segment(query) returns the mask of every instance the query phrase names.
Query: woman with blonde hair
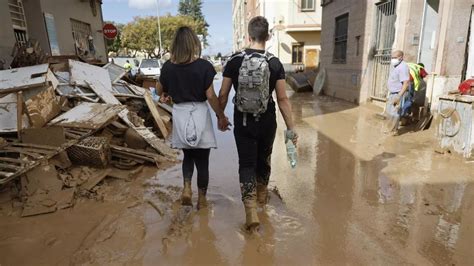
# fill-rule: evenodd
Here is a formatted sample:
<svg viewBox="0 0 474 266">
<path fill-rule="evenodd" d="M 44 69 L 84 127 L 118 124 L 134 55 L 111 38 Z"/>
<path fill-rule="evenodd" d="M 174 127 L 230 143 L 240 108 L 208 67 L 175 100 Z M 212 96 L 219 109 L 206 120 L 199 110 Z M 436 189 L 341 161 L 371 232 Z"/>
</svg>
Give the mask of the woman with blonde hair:
<svg viewBox="0 0 474 266">
<path fill-rule="evenodd" d="M 171 48 L 171 57 L 169 61 L 165 62 L 162 68 L 158 87 L 158 91 L 162 91 L 161 98 L 162 102 L 173 101 L 173 119 L 172 148 L 183 149 L 184 157 L 182 163 L 184 186 L 181 197 L 182 205 L 192 205 L 192 195 L 191 182 L 195 165 L 197 169 L 198 202 L 197 207 L 199 209 L 207 206 L 206 196 L 209 179 L 209 157 L 211 148 L 217 148 L 216 140 L 211 118 L 211 114 L 206 100 L 218 117 L 219 130 L 226 130 L 228 126 L 228 120 L 220 106 L 214 90 L 213 83 L 216 72 L 212 64 L 206 60 L 201 59 L 201 43 L 194 31 L 188 27 L 180 27 L 176 33 Z"/>
</svg>

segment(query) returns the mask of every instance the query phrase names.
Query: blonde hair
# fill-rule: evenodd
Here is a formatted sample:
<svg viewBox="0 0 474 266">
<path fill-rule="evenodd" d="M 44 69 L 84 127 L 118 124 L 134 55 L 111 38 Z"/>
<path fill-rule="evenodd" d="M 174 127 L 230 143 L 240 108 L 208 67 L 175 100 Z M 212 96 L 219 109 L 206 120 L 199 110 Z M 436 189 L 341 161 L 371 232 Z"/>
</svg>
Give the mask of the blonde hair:
<svg viewBox="0 0 474 266">
<path fill-rule="evenodd" d="M 198 37 L 190 27 L 184 26 L 178 29 L 174 37 L 173 42 L 171 48 L 171 61 L 176 64 L 182 64 L 189 63 L 201 56 L 201 43 Z"/>
</svg>

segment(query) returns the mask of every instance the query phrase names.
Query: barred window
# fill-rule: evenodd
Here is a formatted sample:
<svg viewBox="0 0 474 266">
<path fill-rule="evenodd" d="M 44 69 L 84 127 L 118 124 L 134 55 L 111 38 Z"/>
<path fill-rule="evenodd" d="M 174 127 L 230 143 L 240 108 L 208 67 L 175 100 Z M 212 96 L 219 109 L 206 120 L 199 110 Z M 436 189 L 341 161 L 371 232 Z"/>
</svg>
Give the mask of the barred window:
<svg viewBox="0 0 474 266">
<path fill-rule="evenodd" d="M 348 20 L 349 14 L 345 14 L 336 18 L 335 21 L 336 26 L 335 29 L 334 45 L 333 58 L 333 63 L 346 63 L 347 49 L 348 26 Z"/>
<path fill-rule="evenodd" d="M 315 9 L 315 0 L 301 0 L 301 11 L 314 11 Z"/>
</svg>

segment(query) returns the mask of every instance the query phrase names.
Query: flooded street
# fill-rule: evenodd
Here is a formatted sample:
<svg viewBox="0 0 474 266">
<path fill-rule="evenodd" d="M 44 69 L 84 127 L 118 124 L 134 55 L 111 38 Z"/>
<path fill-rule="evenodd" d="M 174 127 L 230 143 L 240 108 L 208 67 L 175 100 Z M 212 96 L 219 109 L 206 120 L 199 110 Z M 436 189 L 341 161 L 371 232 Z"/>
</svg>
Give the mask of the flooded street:
<svg viewBox="0 0 474 266">
<path fill-rule="evenodd" d="M 208 195 L 210 205 L 207 210 L 179 206 L 179 200 L 182 181 L 180 164 L 157 173 L 151 168 L 145 169 L 139 178 L 131 182 L 113 181 L 104 185 L 104 198 L 99 202 L 81 199 L 74 207 L 51 214 L 25 218 L 20 218 L 15 211 L 2 208 L 0 219 L 0 265 L 59 265 L 76 264 L 109 265 L 326 265 L 472 265 L 472 253 L 474 249 L 474 164 L 452 155 L 441 155 L 434 152 L 435 142 L 433 130 L 392 137 L 382 133 L 382 121 L 376 119 L 374 115 L 382 110 L 371 106 L 357 106 L 327 97 L 313 97 L 309 92 L 291 96 L 299 140 L 297 169 L 291 169 L 287 160 L 283 137 L 284 123 L 278 113 L 279 125 L 272 159 L 271 198 L 266 208 L 259 211 L 261 227 L 258 235 L 250 235 L 242 229 L 245 217 L 240 195 L 237 152 L 232 132 L 217 133 L 219 149 L 211 151 L 210 180 Z M 196 177 L 193 181 L 193 203 L 197 201 Z M 228 106 L 227 115 L 232 118 L 232 106 Z M 216 91 L 220 86 L 220 80 L 215 80 Z"/>
</svg>

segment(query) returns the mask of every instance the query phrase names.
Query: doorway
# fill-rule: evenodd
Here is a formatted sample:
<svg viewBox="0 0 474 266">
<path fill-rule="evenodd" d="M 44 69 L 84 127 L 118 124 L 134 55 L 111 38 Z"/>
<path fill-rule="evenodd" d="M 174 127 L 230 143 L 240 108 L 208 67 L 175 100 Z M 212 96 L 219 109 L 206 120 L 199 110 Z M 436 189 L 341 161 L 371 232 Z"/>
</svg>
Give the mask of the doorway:
<svg viewBox="0 0 474 266">
<path fill-rule="evenodd" d="M 430 73 L 434 71 L 435 54 L 437 42 L 439 22 L 439 8 L 440 0 L 426 0 L 424 6 L 424 13 L 421 32 L 421 39 L 419 48 L 419 52 L 417 61 L 423 63 L 427 72 Z"/>
</svg>

